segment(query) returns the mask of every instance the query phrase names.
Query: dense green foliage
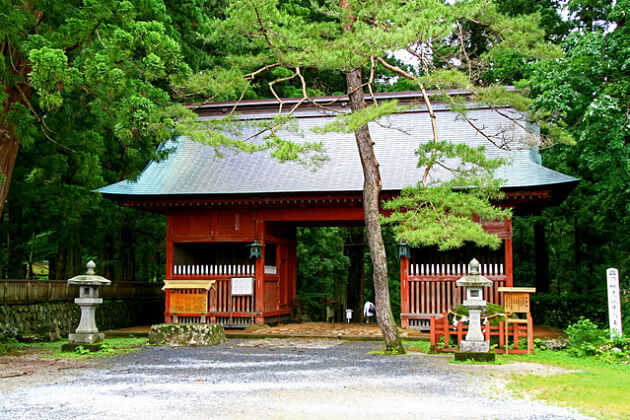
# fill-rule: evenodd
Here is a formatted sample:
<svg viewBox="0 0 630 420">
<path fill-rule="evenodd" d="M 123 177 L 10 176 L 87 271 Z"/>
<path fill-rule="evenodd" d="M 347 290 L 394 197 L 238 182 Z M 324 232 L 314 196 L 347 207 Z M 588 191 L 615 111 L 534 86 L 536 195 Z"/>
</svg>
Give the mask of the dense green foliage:
<svg viewBox="0 0 630 420">
<path fill-rule="evenodd" d="M 535 108 L 566 127 L 577 143 L 574 147 L 559 145 L 543 152 L 543 165 L 580 178 L 581 182 L 567 200 L 559 206 L 544 211 L 540 217 L 529 217 L 515 222 L 516 281 L 522 283 L 549 287 L 549 292 L 536 296 L 537 320 L 564 326 L 584 315 L 603 325 L 607 323 L 605 268 L 612 267 L 620 268 L 621 287 L 625 292 L 625 327 L 630 327 L 630 306 L 628 302 L 630 256 L 627 251 L 630 246 L 630 165 L 630 123 L 628 111 L 630 104 L 630 29 L 627 24 L 630 5 L 627 1 L 618 1 L 613 8 L 611 2 L 587 1 L 571 1 L 568 6 L 577 14 L 570 23 L 581 31 L 572 33 L 563 44 L 566 54 L 562 59 L 537 63 L 522 84 L 530 89 Z M 536 222 L 543 226 L 547 247 L 535 251 L 548 254 L 549 275 L 533 270 L 533 227 Z"/>
<path fill-rule="evenodd" d="M 345 240 L 348 235 L 347 229 L 341 228 L 299 228 L 297 235 L 297 289 L 305 319 L 309 319 L 313 321 L 325 321 L 325 302 L 330 301 L 341 302 L 346 293 L 347 282 L 348 278 L 349 258 L 344 253 Z"/>
<path fill-rule="evenodd" d="M 200 38 L 211 10 L 212 2 L 114 1 L 43 2 L 39 1 L 15 2 L 3 1 L 0 28 L 3 55 L 0 61 L 0 77 L 3 85 L 0 100 L 7 105 L 0 121 L 3 132 L 9 132 L 20 147 L 11 185 L 10 194 L 0 225 L 0 277 L 31 277 L 31 262 L 49 260 L 52 278 L 65 279 L 83 270 L 83 263 L 89 258 L 97 259 L 99 272 L 115 280 L 154 280 L 163 276 L 164 219 L 151 214 L 124 209 L 92 192 L 95 188 L 124 179 L 136 177 L 150 159 L 162 159 L 166 154 L 156 146 L 173 135 L 173 119 L 167 110 L 174 93 L 169 86 L 186 78 L 200 65 L 207 66 L 209 57 Z M 197 31 L 191 31 L 191 23 L 196 23 Z"/>
<path fill-rule="evenodd" d="M 298 228 L 297 239 L 297 289 L 304 320 L 325 321 L 325 302 L 333 302 L 334 308 L 354 308 L 353 320 L 360 320 L 363 302 L 368 301 L 374 302 L 374 288 L 372 280 L 372 266 L 369 256 L 369 251 L 361 233 L 364 228 L 341 228 L 337 227 L 317 228 Z M 400 263 L 396 253 L 397 244 L 392 230 L 387 228 L 383 231 L 386 246 L 392 311 L 397 319 L 400 313 Z M 358 287 L 359 279 L 356 273 L 351 273 L 351 258 L 357 258 L 365 263 L 364 278 L 363 299 L 353 302 L 349 292 L 353 287 Z M 363 257 L 351 251 L 353 248 L 363 253 Z M 337 312 L 337 322 L 342 319 Z"/>
</svg>

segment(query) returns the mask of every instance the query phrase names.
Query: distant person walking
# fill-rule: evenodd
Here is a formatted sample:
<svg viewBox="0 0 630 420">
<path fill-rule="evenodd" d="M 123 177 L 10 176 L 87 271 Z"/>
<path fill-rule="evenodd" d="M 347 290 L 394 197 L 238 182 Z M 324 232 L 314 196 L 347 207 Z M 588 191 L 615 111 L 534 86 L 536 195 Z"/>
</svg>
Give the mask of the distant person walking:
<svg viewBox="0 0 630 420">
<path fill-rule="evenodd" d="M 370 322 L 370 318 L 374 316 L 375 314 L 375 310 L 376 310 L 375 306 L 372 302 L 368 301 L 366 301 L 364 305 L 363 312 L 365 318 L 365 322 L 368 323 Z"/>
</svg>

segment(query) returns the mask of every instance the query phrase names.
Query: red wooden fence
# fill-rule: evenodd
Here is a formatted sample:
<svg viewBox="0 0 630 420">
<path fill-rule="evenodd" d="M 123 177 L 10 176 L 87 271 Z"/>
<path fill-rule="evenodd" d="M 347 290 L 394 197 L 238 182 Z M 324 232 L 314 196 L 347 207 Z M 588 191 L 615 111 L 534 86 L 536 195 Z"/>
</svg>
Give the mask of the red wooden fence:
<svg viewBox="0 0 630 420">
<path fill-rule="evenodd" d="M 464 288 L 456 286 L 455 282 L 463 276 L 437 274 L 429 276 L 418 276 L 410 275 L 408 279 L 408 290 L 409 312 L 401 315 L 409 320 L 409 326 L 428 330 L 430 317 L 438 315 L 443 312 L 448 311 L 461 304 L 465 292 Z M 495 276 L 489 275 L 488 278 L 493 281 L 493 286 L 484 288 L 484 296 L 488 302 L 503 305 L 503 297 L 498 291 L 499 287 L 509 286 L 506 276 L 500 275 Z"/>
<path fill-rule="evenodd" d="M 460 342 L 464 339 L 469 327 L 460 321 L 456 326 L 448 323 L 447 313 L 444 311 L 439 319 L 432 315 L 430 319 L 430 341 L 432 350 L 440 352 L 454 352 L 458 350 Z M 508 337 L 512 337 L 513 349 L 507 350 L 511 354 L 520 354 L 533 352 L 532 331 L 528 331 L 528 326 L 524 324 L 509 323 Z M 482 332 L 488 341 L 493 337 L 498 337 L 498 348 L 490 350 L 499 353 L 505 353 L 505 322 L 501 321 L 497 326 L 490 325 L 488 320 L 482 326 Z M 528 349 L 519 349 L 519 338 L 528 338 Z M 441 339 L 444 345 L 439 345 Z"/>
</svg>

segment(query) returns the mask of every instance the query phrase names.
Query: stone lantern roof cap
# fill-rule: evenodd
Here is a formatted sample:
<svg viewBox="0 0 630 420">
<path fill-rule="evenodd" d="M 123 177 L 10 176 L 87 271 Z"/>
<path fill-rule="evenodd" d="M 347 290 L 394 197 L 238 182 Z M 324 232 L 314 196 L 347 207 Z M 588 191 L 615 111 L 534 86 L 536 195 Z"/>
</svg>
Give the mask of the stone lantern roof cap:
<svg viewBox="0 0 630 420">
<path fill-rule="evenodd" d="M 74 285 L 89 286 L 101 286 L 110 285 L 111 281 L 101 276 L 96 275 L 94 269 L 96 264 L 91 260 L 86 264 L 87 270 L 86 274 L 82 275 L 74 276 L 68 280 L 68 284 Z"/>
<path fill-rule="evenodd" d="M 484 287 L 493 286 L 493 281 L 484 276 L 479 274 L 479 268 L 480 264 L 477 260 L 473 258 L 469 263 L 469 275 L 463 277 L 456 281 L 456 286 L 471 287 Z"/>
</svg>

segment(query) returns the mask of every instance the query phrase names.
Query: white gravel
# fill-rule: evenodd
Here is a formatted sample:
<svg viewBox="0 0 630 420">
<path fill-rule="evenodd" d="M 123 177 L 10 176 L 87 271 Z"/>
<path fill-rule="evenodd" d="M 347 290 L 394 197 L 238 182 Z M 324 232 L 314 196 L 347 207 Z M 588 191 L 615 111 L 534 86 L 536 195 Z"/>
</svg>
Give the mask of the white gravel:
<svg viewBox="0 0 630 420">
<path fill-rule="evenodd" d="M 324 339 L 319 346 L 311 340 L 302 347 L 298 341 L 280 346 L 262 342 L 232 342 L 212 348 L 170 348 L 152 347 L 135 354 L 115 359 L 101 369 L 87 368 L 77 377 L 43 385 L 26 384 L 22 387 L 0 393 L 0 419 L 63 419 L 70 418 L 93 419 L 113 419 L 302 418 L 349 418 L 496 419 L 580 419 L 589 418 L 572 410 L 548 405 L 541 402 L 510 398 L 501 386 L 504 377 L 525 372 L 550 374 L 546 368 L 519 365 L 477 366 L 448 364 L 446 357 L 424 355 L 392 356 L 370 355 L 368 351 L 382 347 L 377 343 L 345 343 L 337 346 Z"/>
</svg>

